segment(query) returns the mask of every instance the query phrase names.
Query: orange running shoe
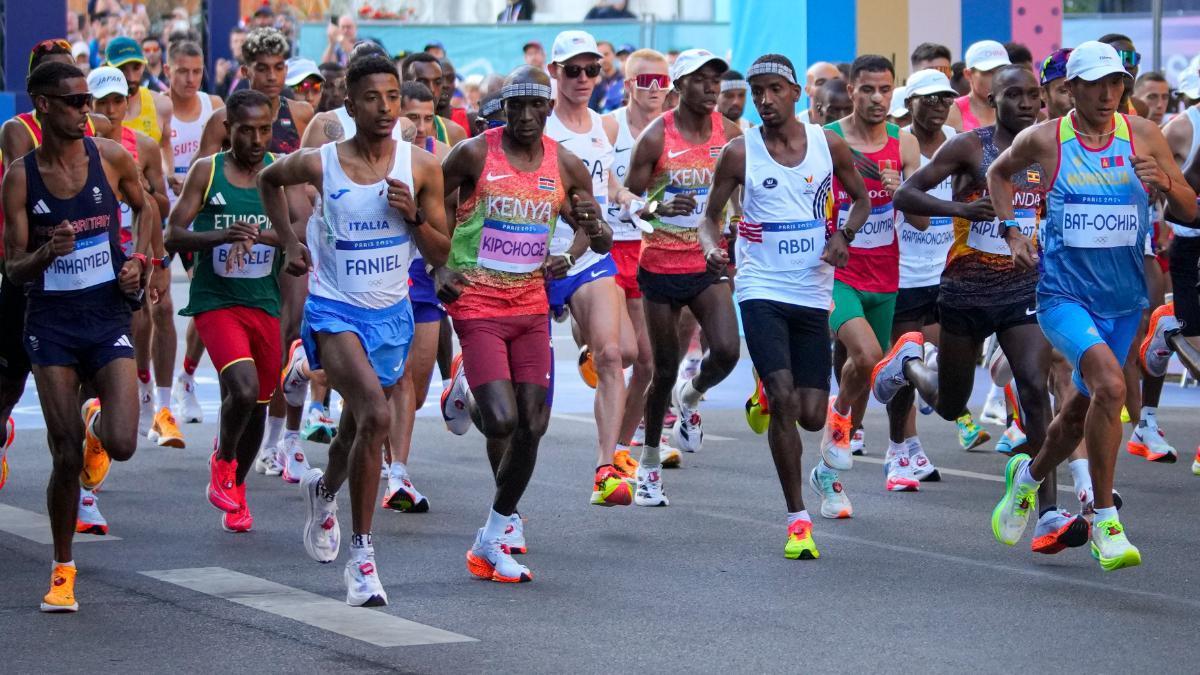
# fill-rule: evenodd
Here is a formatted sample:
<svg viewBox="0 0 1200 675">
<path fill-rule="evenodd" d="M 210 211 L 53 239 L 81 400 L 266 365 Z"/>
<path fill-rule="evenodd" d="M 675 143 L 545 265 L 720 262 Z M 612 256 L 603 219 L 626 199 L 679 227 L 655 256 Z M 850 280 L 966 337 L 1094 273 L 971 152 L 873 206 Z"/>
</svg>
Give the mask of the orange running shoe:
<svg viewBox="0 0 1200 675">
<path fill-rule="evenodd" d="M 161 447 L 184 448 L 185 442 L 174 417 L 169 408 L 163 406 L 154 417 L 152 427 L 146 438 Z"/>
<path fill-rule="evenodd" d="M 101 405 L 97 398 L 86 400 L 81 411 L 84 420 L 85 436 L 83 447 L 84 465 L 80 475 L 80 481 L 83 488 L 89 490 L 94 490 L 100 486 L 106 477 L 112 462 L 95 431 L 95 425 L 99 418 L 101 411 Z"/>
<path fill-rule="evenodd" d="M 595 366 L 593 356 L 587 345 L 583 345 L 580 350 L 578 361 L 578 366 L 580 375 L 584 382 L 592 389 L 596 389 L 598 385 L 598 375 Z"/>
<path fill-rule="evenodd" d="M 852 432 L 852 421 L 850 411 L 843 415 L 837 412 L 834 407 L 835 396 L 830 396 L 827 414 L 827 420 L 822 439 L 820 449 L 822 458 L 831 469 L 838 470 L 850 470 L 853 465 L 850 443 Z"/>
<path fill-rule="evenodd" d="M 78 604 L 74 595 L 74 584 L 77 572 L 76 567 L 63 564 L 56 564 L 53 570 L 49 590 L 43 598 L 40 608 L 42 612 L 78 612 Z"/>
<path fill-rule="evenodd" d="M 1 490 L 6 482 L 8 472 L 8 468 L 6 455 L 15 438 L 15 423 L 12 417 L 8 417 L 6 427 L 6 438 L 2 445 L 0 445 L 0 488 Z"/>
<path fill-rule="evenodd" d="M 620 474 L 612 464 L 602 466 L 596 471 L 593 491 L 590 504 L 608 507 L 620 505 L 629 505 L 633 500 L 633 492 L 628 481 Z"/>
<path fill-rule="evenodd" d="M 639 465 L 638 461 L 633 459 L 628 449 L 619 449 L 614 453 L 613 464 L 617 471 L 627 480 L 635 480 L 636 470 Z"/>
</svg>

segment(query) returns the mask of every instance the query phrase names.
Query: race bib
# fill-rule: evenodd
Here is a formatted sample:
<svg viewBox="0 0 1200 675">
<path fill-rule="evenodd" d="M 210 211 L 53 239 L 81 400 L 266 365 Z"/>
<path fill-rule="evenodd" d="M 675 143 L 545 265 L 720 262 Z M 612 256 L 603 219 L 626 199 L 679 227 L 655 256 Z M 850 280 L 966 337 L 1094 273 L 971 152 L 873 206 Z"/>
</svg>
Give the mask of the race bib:
<svg viewBox="0 0 1200 675">
<path fill-rule="evenodd" d="M 405 277 L 411 260 L 410 239 L 406 234 L 391 237 L 359 240 L 336 240 L 335 244 L 338 284 L 339 289 L 346 292 L 366 292 L 379 291 L 394 286 L 400 277 Z"/>
<path fill-rule="evenodd" d="M 929 226 L 924 232 L 905 223 L 899 230 L 899 240 L 903 256 L 919 258 L 944 258 L 949 247 L 953 240 L 952 218 L 944 217 L 930 217 Z"/>
<path fill-rule="evenodd" d="M 212 259 L 213 271 L 217 276 L 234 279 L 251 279 L 267 277 L 273 272 L 276 251 L 274 247 L 261 244 L 254 244 L 251 251 L 243 256 L 243 266 L 226 271 L 226 265 L 230 254 L 231 244 L 222 244 L 212 249 Z"/>
<path fill-rule="evenodd" d="M 1004 238 L 1004 228 L 998 220 L 971 223 L 967 241 L 968 246 L 981 252 L 998 255 L 1011 256 L 1011 250 Z M 1035 238 L 1036 222 L 1036 215 L 1033 209 L 1016 209 L 1014 213 L 1022 234 L 1031 239 Z"/>
<path fill-rule="evenodd" d="M 481 232 L 477 257 L 478 264 L 483 268 L 510 273 L 530 273 L 538 269 L 545 260 L 547 253 L 548 226 L 539 224 L 519 224 L 486 219 Z"/>
<path fill-rule="evenodd" d="M 683 228 L 694 229 L 698 227 L 700 218 L 706 207 L 710 189 L 706 187 L 688 188 L 669 186 L 664 190 L 664 201 L 673 197 L 677 194 L 691 194 L 697 204 L 692 212 L 678 216 L 662 217 L 660 222 Z"/>
<path fill-rule="evenodd" d="M 808 221 L 761 224 L 762 236 L 761 250 L 764 261 L 771 269 L 786 270 L 807 269 L 822 264 L 821 257 L 825 243 L 826 225 L 824 221 Z M 753 225 L 747 224 L 746 229 L 751 229 Z"/>
<path fill-rule="evenodd" d="M 570 247 L 574 240 L 575 232 L 573 228 L 564 220 L 560 218 L 558 224 L 552 236 L 550 251 L 552 255 L 559 255 L 567 251 Z M 607 202 L 606 196 L 602 195 L 594 195 L 594 199 L 602 211 L 595 216 L 600 217 L 607 212 L 606 206 Z M 619 214 L 620 209 L 619 204 L 616 208 Z"/>
<path fill-rule="evenodd" d="M 1110 248 L 1135 246 L 1139 232 L 1138 211 L 1130 196 L 1084 195 L 1065 195 L 1063 209 L 1063 241 L 1066 246 L 1078 248 Z"/>
<path fill-rule="evenodd" d="M 855 248 L 877 248 L 890 245 L 895 241 L 894 222 L 895 213 L 893 205 L 889 203 L 873 207 L 865 223 L 857 233 L 854 240 L 849 246 Z M 839 229 L 847 223 L 851 204 L 843 204 L 838 210 L 838 225 Z"/>
<path fill-rule="evenodd" d="M 43 285 L 45 291 L 77 291 L 116 280 L 112 258 L 108 233 L 103 232 L 82 239 L 76 238 L 73 252 L 54 259 L 44 272 Z"/>
</svg>

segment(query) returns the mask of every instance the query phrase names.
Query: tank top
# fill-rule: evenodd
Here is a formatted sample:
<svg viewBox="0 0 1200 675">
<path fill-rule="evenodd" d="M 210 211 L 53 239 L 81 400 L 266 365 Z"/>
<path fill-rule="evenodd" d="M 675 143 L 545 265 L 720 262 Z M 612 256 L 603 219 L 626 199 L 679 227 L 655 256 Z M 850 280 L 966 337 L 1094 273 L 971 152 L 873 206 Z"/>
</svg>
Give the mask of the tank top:
<svg viewBox="0 0 1200 675">
<path fill-rule="evenodd" d="M 1036 269 L 1021 273 L 1015 270 L 1007 242 L 1003 238 L 1003 229 L 997 220 L 974 222 L 953 218 L 954 239 L 947 258 L 941 284 L 941 301 L 951 307 L 974 308 L 1032 302 L 1036 291 L 1038 276 Z M 1014 214 L 1024 234 L 1036 242 L 1038 223 L 1043 212 L 1046 180 L 1041 165 L 1035 164 L 1011 176 L 1014 188 L 1013 202 Z M 982 147 L 982 160 L 968 183 L 957 185 L 953 195 L 954 201 L 965 203 L 974 201 L 988 195 L 986 171 L 1001 153 L 994 140 L 995 126 L 988 126 L 968 132 L 978 136 Z"/>
<path fill-rule="evenodd" d="M 835 271 L 835 278 L 862 292 L 887 293 L 897 292 L 899 281 L 899 251 L 895 229 L 895 211 L 890 194 L 885 190 L 881 181 L 880 162 L 890 161 L 898 170 L 901 166 L 899 127 L 888 122 L 886 126 L 887 140 L 881 150 L 865 153 L 851 149 L 856 168 L 863 178 L 871 200 L 871 212 L 850 246 L 848 265 Z M 833 216 L 834 229 L 840 228 L 847 222 L 852 202 L 835 176 L 833 181 L 835 205 Z M 845 138 L 840 120 L 824 127 Z"/>
<path fill-rule="evenodd" d="M 1113 318 L 1139 311 L 1148 305 L 1143 262 L 1144 239 L 1150 226 L 1147 190 L 1139 180 L 1128 158 L 1136 153 L 1131 127 L 1125 114 L 1114 114 L 1114 129 L 1108 143 L 1100 148 L 1087 148 L 1075 134 L 1071 114 L 1060 119 L 1058 124 L 1059 166 L 1051 184 L 1043 233 L 1042 273 L 1038 289 L 1038 306 L 1044 308 L 1067 302 L 1080 304 L 1093 315 L 1102 318 Z"/>
<path fill-rule="evenodd" d="M 243 268 L 225 271 L 231 245 L 224 243 L 211 248 L 196 251 L 188 303 L 179 313 L 185 316 L 192 316 L 205 312 L 233 306 L 257 308 L 276 318 L 280 310 L 280 293 L 277 280 L 283 257 L 276 247 L 256 243 L 249 254 L 244 257 Z M 193 223 L 193 230 L 198 233 L 226 229 L 236 221 L 243 221 L 267 230 L 271 226 L 262 204 L 257 187 L 244 188 L 233 185 L 224 174 L 228 152 L 219 152 L 213 156 L 206 188 L 202 199 L 203 207 Z M 267 153 L 263 160 L 264 167 L 274 162 L 274 155 Z"/>
<path fill-rule="evenodd" d="M 693 212 L 679 216 L 656 218 L 650 221 L 653 231 L 643 234 L 640 256 L 640 266 L 650 272 L 661 274 L 692 274 L 706 272 L 706 257 L 700 246 L 698 234 L 699 221 L 706 208 L 717 159 L 727 140 L 724 130 L 724 117 L 716 110 L 711 114 L 709 139 L 695 146 L 682 137 L 675 123 L 673 110 L 663 114 L 664 148 L 654 168 L 649 194 L 651 200 L 666 201 L 678 194 L 692 194 L 697 205 Z"/>
<path fill-rule="evenodd" d="M 348 140 L 356 135 L 356 123 L 343 106 L 334 109 L 334 112 L 343 130 L 343 140 Z M 404 141 L 401 126 L 398 122 L 393 128 L 392 138 L 397 141 Z M 427 150 L 432 153 L 433 149 L 432 144 L 427 144 Z"/>
<path fill-rule="evenodd" d="M 970 104 L 970 93 L 955 99 L 955 104 L 960 111 L 963 127 L 962 131 L 965 132 L 973 130 L 981 126 L 981 122 L 975 115 L 971 109 Z"/>
<path fill-rule="evenodd" d="M 99 150 L 90 138 L 83 138 L 88 160 L 88 176 L 82 188 L 73 196 L 62 200 L 54 196 L 45 184 L 37 164 L 35 153 L 29 153 L 23 158 L 27 179 L 26 213 L 29 225 L 28 251 L 35 250 L 50 240 L 54 229 L 65 219 L 75 229 L 75 248 L 70 254 L 56 258 L 37 280 L 27 285 L 30 314 L 43 307 L 56 313 L 60 322 L 70 318 L 63 310 L 95 312 L 119 307 L 129 311 L 117 283 L 117 273 L 126 260 L 119 247 L 118 203 L 104 170 Z"/>
<path fill-rule="evenodd" d="M 320 147 L 323 187 L 320 210 L 315 212 L 308 222 L 307 237 L 313 268 L 309 276 L 309 290 L 311 294 L 366 309 L 387 309 L 403 301 L 408 295 L 408 268 L 411 262 L 411 232 L 402 215 L 388 205 L 385 194 L 387 184 L 384 180 L 368 185 L 355 184 L 343 171 L 337 152 L 338 143 L 328 143 Z M 387 176 L 407 184 L 414 194 L 410 143 L 396 143 L 393 164 Z"/>
<path fill-rule="evenodd" d="M 738 227 L 736 243 L 737 277 L 736 292 L 738 301 L 761 299 L 824 310 L 830 307 L 834 275 L 834 268 L 821 260 L 827 237 L 827 222 L 832 184 L 833 164 L 824 130 L 817 125 L 803 124 L 808 146 L 803 161 L 793 168 L 777 163 L 766 147 L 760 127 L 745 133 L 745 171 L 743 189 L 743 218 Z"/>
<path fill-rule="evenodd" d="M 276 154 L 289 154 L 300 148 L 300 134 L 294 122 L 287 99 L 280 97 L 279 102 L 279 109 L 272 126 L 272 140 L 268 147 L 269 151 Z"/>
<path fill-rule="evenodd" d="M 213 108 L 209 95 L 202 93 L 196 93 L 200 103 L 200 112 L 197 118 L 191 121 L 183 121 L 173 116 L 171 127 L 171 140 L 173 159 L 173 172 L 175 177 L 181 181 L 185 178 L 193 158 L 198 150 L 205 123 L 212 116 Z M 172 189 L 168 189 L 168 198 L 172 208 L 179 198 Z"/>
<path fill-rule="evenodd" d="M 546 314 L 549 310 L 542 270 L 559 210 L 567 198 L 558 167 L 558 144 L 550 137 L 542 137 L 543 156 L 541 165 L 533 171 L 519 171 L 512 166 L 502 148 L 503 127 L 486 130 L 487 155 L 474 191 L 461 201 L 457 210 L 448 266 L 464 275 L 471 282 L 457 301 L 446 306 L 453 319 L 467 319 Z"/>
<path fill-rule="evenodd" d="M 134 222 L 132 211 L 129 205 L 123 201 L 119 201 L 120 240 L 122 251 L 127 257 L 134 252 L 133 230 Z M 123 125 L 121 129 L 121 144 L 133 157 L 135 166 L 139 166 L 139 174 L 141 173 L 140 168 L 136 132 L 132 129 Z"/>
<path fill-rule="evenodd" d="M 124 126 L 146 134 L 157 143 L 161 142 L 162 136 L 162 130 L 158 122 L 154 96 L 148 88 L 140 86 L 138 95 L 140 103 L 140 110 L 138 116 L 123 121 Z"/>
<path fill-rule="evenodd" d="M 441 142 L 449 144 L 449 135 L 447 127 L 444 120 L 439 116 L 435 114 L 434 119 L 433 118 L 436 139 Z"/>
<path fill-rule="evenodd" d="M 594 198 L 603 212 L 607 211 L 609 179 L 609 172 L 614 156 L 613 146 L 609 141 L 599 114 L 589 109 L 588 113 L 591 124 L 589 131 L 577 132 L 567 128 L 556 114 L 552 113 L 547 120 L 544 133 L 564 148 L 581 159 L 591 178 Z M 575 237 L 575 230 L 564 220 L 559 217 L 550 244 L 550 255 L 561 255 L 569 249 Z M 577 258 L 567 275 L 572 276 L 580 274 L 597 262 L 604 259 L 609 254 L 598 254 L 589 247 Z"/>
<path fill-rule="evenodd" d="M 624 185 L 635 140 L 631 132 L 628 121 L 628 107 L 622 107 L 612 113 L 618 124 L 618 132 L 616 142 L 614 146 L 614 156 L 610 170 L 619 184 Z M 632 223 L 622 221 L 619 216 L 621 211 L 620 204 L 607 204 L 605 211 L 605 218 L 613 233 L 613 241 L 637 241 L 641 239 L 641 230 Z"/>
<path fill-rule="evenodd" d="M 1200 109 L 1193 105 L 1185 109 L 1185 113 L 1192 125 L 1192 136 L 1191 145 L 1186 156 L 1185 164 L 1196 160 L 1197 152 L 1200 147 Z M 1174 236 L 1189 238 L 1200 237 L 1200 228 L 1187 227 L 1176 222 L 1167 221 L 1171 226 Z"/>
<path fill-rule="evenodd" d="M 951 217 L 930 217 L 928 229 L 920 231 L 907 222 L 903 213 L 898 211 L 896 215 L 900 254 L 899 288 L 916 288 L 932 286 L 939 284 L 953 237 L 953 225 Z M 928 192 L 931 196 L 946 201 L 952 200 L 952 177 L 948 177 Z M 957 134 L 953 127 L 942 125 L 942 131 L 947 141 Z M 920 161 L 922 168 L 930 162 L 930 158 L 922 155 Z M 911 132 L 911 124 L 903 130 Z"/>
</svg>

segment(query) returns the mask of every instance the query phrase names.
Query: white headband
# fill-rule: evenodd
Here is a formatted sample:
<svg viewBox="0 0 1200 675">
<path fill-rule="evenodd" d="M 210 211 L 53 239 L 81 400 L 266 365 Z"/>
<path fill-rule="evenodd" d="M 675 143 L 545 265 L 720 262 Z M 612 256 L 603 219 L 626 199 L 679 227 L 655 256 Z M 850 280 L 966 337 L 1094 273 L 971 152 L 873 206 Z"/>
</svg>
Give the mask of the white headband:
<svg viewBox="0 0 1200 675">
<path fill-rule="evenodd" d="M 720 91 L 722 93 L 732 90 L 747 90 L 749 87 L 747 81 L 742 79 L 738 79 L 734 80 L 721 80 Z"/>
<path fill-rule="evenodd" d="M 517 97 L 537 97 L 544 98 L 548 100 L 552 98 L 550 86 L 536 83 L 525 82 L 527 83 L 514 83 L 505 85 L 501 90 L 501 99 L 507 99 Z"/>
<path fill-rule="evenodd" d="M 492 98 L 485 102 L 480 108 L 479 115 L 486 117 L 491 115 L 499 111 L 501 106 L 501 98 Z"/>
<path fill-rule="evenodd" d="M 762 61 L 751 66 L 746 75 L 747 80 L 751 79 L 755 76 L 769 74 L 779 75 L 792 84 L 798 84 L 795 78 L 794 72 L 791 68 L 784 64 Z"/>
</svg>

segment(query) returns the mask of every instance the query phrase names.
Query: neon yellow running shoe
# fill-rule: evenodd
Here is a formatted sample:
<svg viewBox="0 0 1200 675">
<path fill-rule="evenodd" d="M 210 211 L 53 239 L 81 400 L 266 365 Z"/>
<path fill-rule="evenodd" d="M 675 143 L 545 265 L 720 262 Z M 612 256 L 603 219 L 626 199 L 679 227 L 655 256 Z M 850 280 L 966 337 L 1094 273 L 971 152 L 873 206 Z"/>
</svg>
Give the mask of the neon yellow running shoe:
<svg viewBox="0 0 1200 675">
<path fill-rule="evenodd" d="M 993 511 L 991 520 L 992 530 L 996 540 L 1003 544 L 1011 546 L 1019 541 L 1027 525 L 1030 515 L 1037 511 L 1037 485 L 1023 485 L 1017 481 L 1017 475 L 1022 467 L 1030 463 L 1031 459 L 1027 454 L 1017 453 L 1007 462 L 1005 473 L 1005 494 Z"/>
<path fill-rule="evenodd" d="M 798 559 L 805 560 L 818 559 L 820 555 L 811 536 L 812 522 L 804 520 L 798 520 L 788 527 L 788 537 L 785 547 L 785 558 L 794 560 Z"/>
<path fill-rule="evenodd" d="M 1128 541 L 1120 521 L 1114 518 L 1104 520 L 1094 524 L 1092 530 L 1091 554 L 1106 572 L 1140 565 L 1141 561 L 1140 551 Z"/>
<path fill-rule="evenodd" d="M 745 412 L 748 425 L 756 434 L 762 434 L 766 432 L 769 426 L 770 418 L 769 406 L 762 382 L 755 373 L 756 390 L 748 398 L 745 404 Z"/>
<path fill-rule="evenodd" d="M 1121 415 L 1120 419 L 1122 424 L 1127 424 L 1131 423 L 1131 417 L 1127 407 L 1123 406 L 1121 411 Z"/>
</svg>

